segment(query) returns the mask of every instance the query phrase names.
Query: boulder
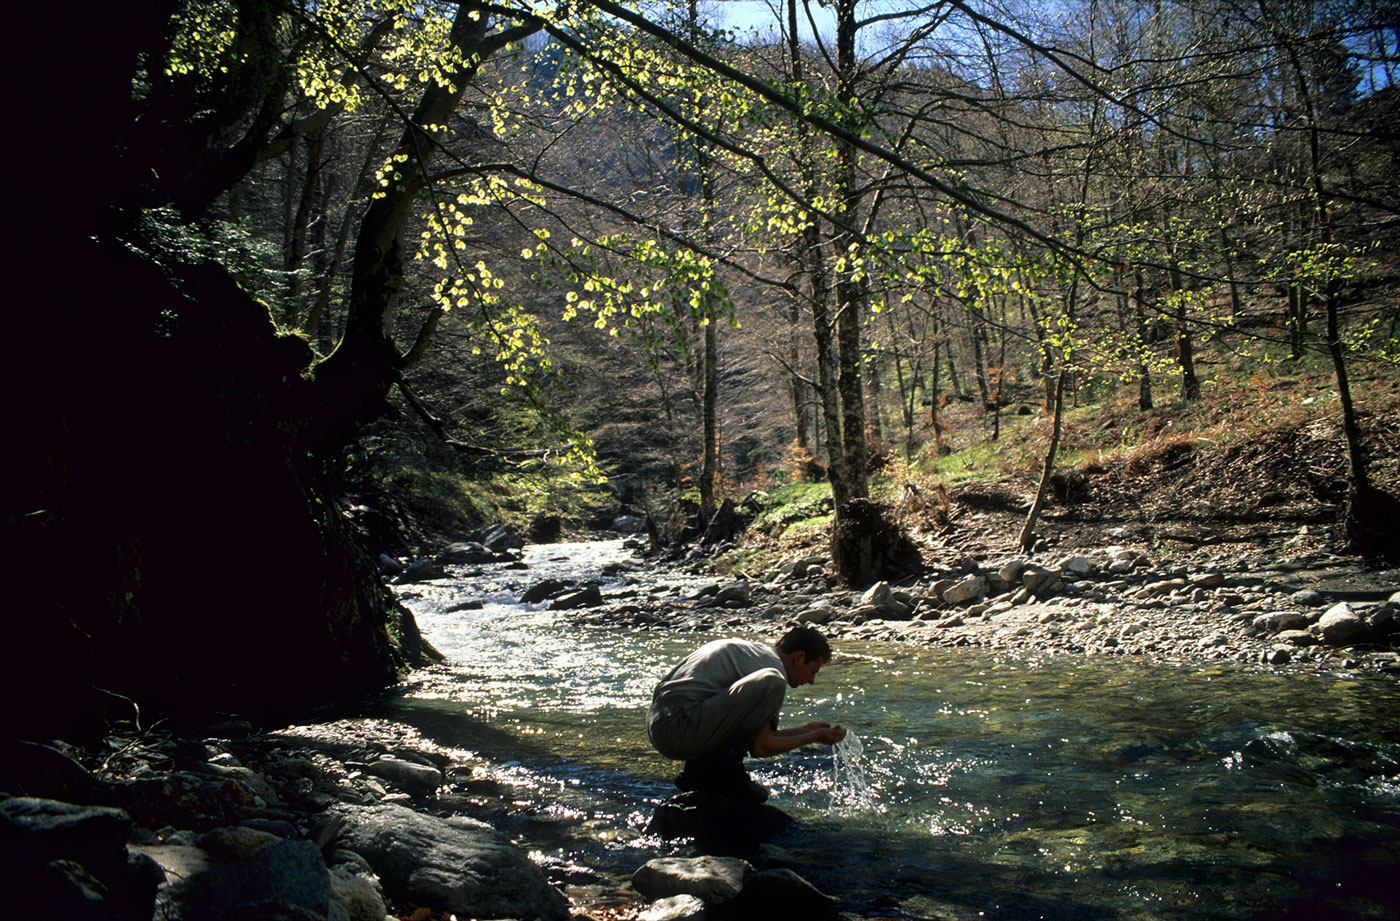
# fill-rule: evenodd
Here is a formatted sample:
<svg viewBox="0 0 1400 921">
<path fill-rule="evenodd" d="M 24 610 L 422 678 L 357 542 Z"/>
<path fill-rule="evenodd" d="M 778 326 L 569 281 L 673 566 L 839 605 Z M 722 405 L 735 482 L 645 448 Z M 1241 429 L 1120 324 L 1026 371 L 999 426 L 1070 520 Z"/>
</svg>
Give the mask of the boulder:
<svg viewBox="0 0 1400 921">
<path fill-rule="evenodd" d="M 251 918 L 274 919 L 326 918 L 331 912 L 331 880 L 320 851 L 310 840 L 279 840 L 240 860 L 182 863 L 177 867 L 169 865 L 171 854 L 163 861 L 157 856 L 168 880 L 157 898 L 156 916 L 174 921 L 240 921 Z"/>
<path fill-rule="evenodd" d="M 551 610 L 567 610 L 598 606 L 604 603 L 600 588 L 596 585 L 589 585 L 574 591 L 566 592 L 554 596 L 549 606 Z"/>
<path fill-rule="evenodd" d="M 528 539 L 534 544 L 545 544 L 556 543 L 561 539 L 563 531 L 563 524 L 561 516 L 549 514 L 542 514 L 535 517 L 530 523 L 527 531 Z"/>
<path fill-rule="evenodd" d="M 790 869 L 778 868 L 754 873 L 746 879 L 739 895 L 725 907 L 726 913 L 738 918 L 759 921 L 778 918 L 820 919 L 834 917 L 838 900 L 820 891 L 808 881 Z"/>
<path fill-rule="evenodd" d="M 693 858 L 667 857 L 650 860 L 633 874 L 632 885 L 645 897 L 653 900 L 679 895 L 692 895 L 708 904 L 721 904 L 738 896 L 747 877 L 755 871 L 748 861 L 732 857 L 701 856 Z"/>
<path fill-rule="evenodd" d="M 521 603 L 532 604 L 543 601 L 561 593 L 567 588 L 569 584 L 557 579 L 549 578 L 541 581 L 532 586 L 523 593 L 520 598 Z"/>
<path fill-rule="evenodd" d="M 337 805 L 331 810 L 341 822 L 337 845 L 360 854 L 378 874 L 388 895 L 429 908 L 474 918 L 535 918 L 539 921 L 568 921 L 568 900 L 548 883 L 542 871 L 521 851 L 486 824 L 462 817 L 437 818 L 392 805 L 367 806 Z"/>
<path fill-rule="evenodd" d="M 1371 627 L 1358 616 L 1347 603 L 1340 603 L 1327 610 L 1315 625 L 1315 629 L 1324 644 L 1335 646 L 1347 646 L 1368 642 L 1372 637 Z"/>
<path fill-rule="evenodd" d="M 452 544 L 440 551 L 434 556 L 432 561 L 439 566 L 487 563 L 496 561 L 496 554 L 481 543 L 473 542 L 458 542 Z M 413 572 L 416 565 L 410 568 L 409 573 Z"/>
<path fill-rule="evenodd" d="M 496 524 L 472 532 L 466 537 L 467 544 L 479 544 L 493 554 L 500 554 L 512 550 L 518 550 L 524 547 L 525 542 L 522 536 L 511 526 L 507 524 Z M 479 562 L 474 559 L 470 562 Z"/>
<path fill-rule="evenodd" d="M 988 586 L 986 577 L 979 574 L 966 577 L 944 590 L 941 597 L 943 601 L 949 604 L 963 604 L 980 598 L 986 593 Z"/>
</svg>

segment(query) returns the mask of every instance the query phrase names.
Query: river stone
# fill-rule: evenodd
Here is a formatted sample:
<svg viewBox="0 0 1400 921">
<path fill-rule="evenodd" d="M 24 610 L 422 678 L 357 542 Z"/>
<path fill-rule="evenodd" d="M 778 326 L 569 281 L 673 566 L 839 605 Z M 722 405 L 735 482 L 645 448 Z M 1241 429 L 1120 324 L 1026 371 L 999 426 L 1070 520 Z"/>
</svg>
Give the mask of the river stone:
<svg viewBox="0 0 1400 921">
<path fill-rule="evenodd" d="M 359 806 L 342 804 L 332 807 L 333 818 L 343 821 L 336 844 L 361 855 L 374 868 L 389 896 L 429 908 L 477 918 L 510 918 L 533 917 L 542 921 L 567 921 L 569 914 L 567 899 L 549 884 L 541 870 L 522 852 L 489 826 L 464 817 L 434 818 L 397 805 Z"/>
<path fill-rule="evenodd" d="M 693 858 L 666 857 L 650 860 L 633 874 L 631 883 L 647 899 L 657 899 L 686 894 L 695 896 L 708 904 L 718 904 L 729 901 L 739 894 L 746 880 L 753 872 L 753 866 L 747 861 L 732 857 L 701 856 Z"/>
<path fill-rule="evenodd" d="M 1278 641 L 1292 644 L 1294 646 L 1310 646 L 1318 644 L 1318 637 L 1306 630 L 1297 630 L 1292 629 L 1280 631 L 1275 637 Z"/>
<path fill-rule="evenodd" d="M 795 619 L 798 623 L 809 624 L 826 624 L 835 616 L 836 612 L 831 602 L 825 599 L 821 599 L 797 614 Z"/>
<path fill-rule="evenodd" d="M 242 859 L 282 839 L 272 833 L 242 826 L 232 826 L 213 829 L 199 838 L 199 847 L 213 856 L 228 859 Z"/>
<path fill-rule="evenodd" d="M 329 898 L 344 910 L 348 921 L 385 921 L 387 911 L 378 884 L 370 875 L 358 873 L 346 866 L 331 867 L 329 881 Z"/>
<path fill-rule="evenodd" d="M 526 604 L 538 603 L 562 592 L 568 587 L 567 583 L 557 579 L 547 578 L 535 584 L 520 596 L 520 602 Z"/>
<path fill-rule="evenodd" d="M 1251 623 L 1255 631 L 1265 631 L 1275 634 L 1285 630 L 1303 630 L 1309 625 L 1309 618 L 1301 612 L 1291 611 L 1277 611 L 1256 616 Z"/>
<path fill-rule="evenodd" d="M 888 581 L 878 581 L 869 587 L 860 597 L 860 605 L 881 608 L 889 604 L 891 597 L 891 589 Z"/>
<path fill-rule="evenodd" d="M 1086 575 L 1094 571 L 1095 567 L 1091 559 L 1084 555 L 1071 555 L 1058 562 L 1055 567 L 1062 572 L 1080 575 Z"/>
<path fill-rule="evenodd" d="M 486 563 L 495 561 L 496 555 L 480 543 L 472 542 L 458 542 L 452 544 L 440 551 L 434 556 L 433 561 L 441 566 Z"/>
<path fill-rule="evenodd" d="M 684 894 L 658 900 L 637 915 L 637 921 L 697 921 L 705 916 L 706 906 L 704 901 L 692 895 Z"/>
<path fill-rule="evenodd" d="M 946 589 L 942 594 L 943 601 L 949 604 L 962 604 L 980 598 L 986 593 L 988 585 L 985 577 L 979 574 L 962 579 Z"/>
<path fill-rule="evenodd" d="M 779 868 L 754 873 L 745 880 L 742 891 L 726 908 L 726 913 L 738 918 L 759 921 L 777 918 L 797 918 L 808 919 L 834 917 L 837 900 L 822 892 L 791 869 Z"/>
<path fill-rule="evenodd" d="M 1013 559 L 1002 564 L 997 571 L 998 578 L 1011 585 L 1019 584 L 1022 575 L 1025 569 L 1030 565 L 1026 559 Z"/>
<path fill-rule="evenodd" d="M 194 770 L 199 773 L 233 781 L 245 788 L 257 799 L 262 801 L 257 805 L 272 805 L 280 802 L 276 791 L 270 783 L 255 771 L 243 766 L 207 762 L 197 766 Z"/>
<path fill-rule="evenodd" d="M 189 876 L 177 876 L 163 864 L 169 884 L 159 895 L 156 916 L 174 921 L 242 921 L 249 918 L 290 919 L 344 917 L 339 912 L 332 914 L 330 895 L 330 874 L 316 845 L 308 840 L 279 840 L 242 860 L 212 862 Z"/>
<path fill-rule="evenodd" d="M 1316 625 L 1317 631 L 1325 645 L 1346 646 L 1366 642 L 1372 637 L 1369 625 L 1354 613 L 1349 604 L 1344 602 L 1334 606 L 1326 611 Z"/>
<path fill-rule="evenodd" d="M 385 758 L 367 764 L 364 768 L 365 773 L 387 780 L 424 795 L 432 794 L 441 784 L 443 779 L 441 771 L 433 767 L 397 759 Z"/>
<path fill-rule="evenodd" d="M 168 826 L 203 831 L 227 824 L 233 804 L 253 805 L 253 795 L 237 781 L 230 779 L 220 781 L 189 772 L 174 772 L 130 780 L 108 786 L 103 798 L 106 803 L 124 809 L 138 825 L 154 829 Z"/>
<path fill-rule="evenodd" d="M 567 610 L 599 606 L 604 603 L 600 588 L 596 585 L 589 585 L 574 591 L 566 592 L 554 596 L 549 606 L 551 610 Z"/>
</svg>

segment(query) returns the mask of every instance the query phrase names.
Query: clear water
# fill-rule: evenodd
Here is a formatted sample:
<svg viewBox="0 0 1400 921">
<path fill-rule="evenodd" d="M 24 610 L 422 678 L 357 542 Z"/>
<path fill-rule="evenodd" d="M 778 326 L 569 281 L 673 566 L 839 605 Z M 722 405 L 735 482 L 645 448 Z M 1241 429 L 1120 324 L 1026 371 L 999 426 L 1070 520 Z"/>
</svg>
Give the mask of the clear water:
<svg viewBox="0 0 1400 921">
<path fill-rule="evenodd" d="M 827 720 L 858 733 L 868 800 L 852 801 L 834 788 L 833 749 L 808 748 L 749 766 L 799 824 L 772 842 L 787 864 L 842 901 L 843 910 L 866 917 L 1051 919 L 1392 918 L 1400 917 L 1400 892 L 1392 878 L 1400 860 L 1400 688 L 1393 679 L 1248 673 L 1224 667 L 1191 669 L 1112 658 L 1004 659 L 972 651 L 840 643 L 817 685 L 789 691 L 783 721 Z M 375 704 L 373 714 L 408 722 L 439 743 L 500 763 L 498 780 L 520 787 L 520 803 L 540 802 L 528 838 L 549 841 L 553 856 L 625 880 L 637 865 L 673 847 L 643 834 L 651 810 L 671 793 L 675 766 L 648 749 L 643 728 L 644 708 L 657 677 L 707 635 L 576 627 L 568 614 L 518 606 L 517 594 L 547 575 L 588 575 L 625 554 L 617 541 L 532 548 L 528 572 L 486 568 L 417 589 L 407 600 L 428 637 L 453 663 L 417 674 L 403 692 Z M 614 577 L 606 594 L 663 592 L 653 576 Z M 445 611 L 468 596 L 487 602 L 480 610 Z"/>
</svg>

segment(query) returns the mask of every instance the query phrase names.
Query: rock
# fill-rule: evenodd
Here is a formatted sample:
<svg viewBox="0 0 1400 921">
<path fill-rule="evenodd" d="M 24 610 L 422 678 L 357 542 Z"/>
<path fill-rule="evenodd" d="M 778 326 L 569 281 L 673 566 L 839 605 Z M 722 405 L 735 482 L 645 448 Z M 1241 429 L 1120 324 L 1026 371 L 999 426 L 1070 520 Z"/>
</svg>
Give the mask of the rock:
<svg viewBox="0 0 1400 921">
<path fill-rule="evenodd" d="M 1214 572 L 1191 574 L 1187 580 L 1189 586 L 1195 588 L 1202 588 L 1207 589 L 1220 587 L 1224 584 L 1225 578 L 1222 574 Z"/>
<path fill-rule="evenodd" d="M 525 541 L 517 531 L 510 525 L 502 523 L 485 527 L 472 532 L 465 538 L 468 544 L 476 543 L 482 546 L 493 554 L 501 554 L 507 551 L 520 549 L 524 547 Z M 469 562 L 483 562 L 485 561 L 471 560 Z"/>
<path fill-rule="evenodd" d="M 684 894 L 658 900 L 637 915 L 637 921 L 697 921 L 705 916 L 706 906 L 704 901 L 692 895 Z"/>
<path fill-rule="evenodd" d="M 260 801 L 259 805 L 271 805 L 279 802 L 278 795 L 270 783 L 260 775 L 248 768 L 238 765 L 230 765 L 208 762 L 195 767 L 196 772 L 225 780 L 231 780 L 244 788 Z"/>
<path fill-rule="evenodd" d="M 1371 630 L 1368 624 L 1355 614 L 1349 604 L 1344 602 L 1336 605 L 1326 611 L 1314 627 L 1324 644 L 1335 646 L 1347 646 L 1368 642 L 1371 638 Z"/>
<path fill-rule="evenodd" d="M 820 599 L 807 608 L 799 612 L 794 619 L 799 623 L 820 625 L 830 622 L 837 612 L 829 600 Z"/>
<path fill-rule="evenodd" d="M 551 610 L 567 610 L 599 606 L 603 604 L 603 598 L 600 588 L 596 585 L 589 585 L 574 591 L 561 593 L 553 597 L 549 606 Z"/>
<path fill-rule="evenodd" d="M 645 519 L 632 515 L 619 515 L 611 520 L 610 529 L 617 532 L 627 534 L 637 534 L 645 530 Z"/>
<path fill-rule="evenodd" d="M 1072 573 L 1078 575 L 1085 575 L 1094 571 L 1096 567 L 1089 557 L 1082 555 L 1074 555 L 1064 558 L 1054 567 L 1064 573 Z"/>
<path fill-rule="evenodd" d="M 752 591 L 750 585 L 746 582 L 732 582 L 721 585 L 713 595 L 708 603 L 714 606 L 730 608 L 746 607 L 752 604 Z"/>
<path fill-rule="evenodd" d="M 1283 646 L 1276 646 L 1262 654 L 1261 660 L 1266 664 L 1273 665 L 1281 665 L 1286 664 L 1291 661 L 1293 656 L 1292 651 L 1289 647 Z"/>
<path fill-rule="evenodd" d="M 441 578 L 445 575 L 445 568 L 433 559 L 419 559 L 410 564 L 399 578 L 400 582 L 409 583 L 426 581 Z"/>
<path fill-rule="evenodd" d="M 726 913 L 742 919 L 754 919 L 758 921 L 780 918 L 796 918 L 809 919 L 834 917 L 837 900 L 823 893 L 791 869 L 779 868 L 754 873 L 745 880 L 742 891 L 725 909 Z"/>
<path fill-rule="evenodd" d="M 527 530 L 527 535 L 530 542 L 538 544 L 545 544 L 556 543 L 561 539 L 563 531 L 562 518 L 558 515 L 542 514 L 536 516 L 530 523 Z"/>
<path fill-rule="evenodd" d="M 986 592 L 988 587 L 986 577 L 979 574 L 968 577 L 959 581 L 945 590 L 942 594 L 942 600 L 949 604 L 962 604 L 982 597 Z"/>
<path fill-rule="evenodd" d="M 1317 637 L 1309 631 L 1303 630 L 1290 629 L 1281 631 L 1276 635 L 1276 639 L 1281 642 L 1289 643 L 1294 646 L 1309 646 L 1316 645 L 1319 641 Z"/>
<path fill-rule="evenodd" d="M 101 795 L 103 803 L 124 809 L 138 825 L 154 829 L 171 826 L 202 831 L 229 824 L 234 803 L 253 805 L 253 795 L 233 779 L 221 781 L 188 772 L 177 772 L 139 778 L 107 786 Z"/>
<path fill-rule="evenodd" d="M 671 798 L 657 807 L 647 827 L 647 832 L 667 840 L 694 839 L 702 852 L 713 855 L 748 856 L 756 853 L 758 844 L 769 839 L 790 825 L 793 820 L 785 812 L 767 803 L 751 806 L 726 806 L 707 799 L 701 794 L 689 793 Z"/>
<path fill-rule="evenodd" d="M 370 762 L 365 766 L 364 773 L 390 781 L 420 795 L 430 795 L 441 785 L 443 778 L 442 772 L 436 768 L 426 765 L 390 758 Z"/>
<path fill-rule="evenodd" d="M 365 806 L 339 805 L 331 809 L 342 822 L 336 844 L 361 855 L 379 875 L 386 894 L 421 906 L 475 918 L 510 918 L 533 917 L 541 921 L 568 921 L 568 901 L 548 883 L 542 871 L 520 850 L 487 825 L 462 817 L 436 818 L 393 805 Z"/>
<path fill-rule="evenodd" d="M 496 554 L 481 543 L 471 542 L 457 542 L 450 545 L 437 553 L 432 560 L 437 566 L 461 565 L 496 562 Z M 412 574 L 414 566 L 408 571 Z"/>
<path fill-rule="evenodd" d="M 887 606 L 891 598 L 891 589 L 888 581 L 878 581 L 869 587 L 860 597 L 860 604 L 872 606 L 877 608 Z"/>
<path fill-rule="evenodd" d="M 743 888 L 746 878 L 753 873 L 753 866 L 747 861 L 732 857 L 703 856 L 692 858 L 667 857 L 650 860 L 632 875 L 632 885 L 645 897 L 652 900 L 683 894 L 692 895 L 708 904 L 721 904 L 737 896 Z"/>
<path fill-rule="evenodd" d="M 1020 583 L 1022 575 L 1029 565 L 1029 561 L 1022 559 L 1014 559 L 1003 564 L 997 571 L 998 578 L 1010 585 L 1015 585 Z"/>
<path fill-rule="evenodd" d="M 568 588 L 568 583 L 555 579 L 550 578 L 541 581 L 532 586 L 523 593 L 520 598 L 521 603 L 528 604 L 538 603 L 561 593 Z"/>
<path fill-rule="evenodd" d="M 12 795 L 67 801 L 87 802 L 94 787 L 94 780 L 91 774 L 76 761 L 55 747 L 24 741 L 6 742 L 0 752 L 0 789 Z"/>
<path fill-rule="evenodd" d="M 182 867 L 187 875 L 178 875 L 163 863 L 168 881 L 157 899 L 157 917 L 186 921 L 242 921 L 249 918 L 276 919 L 310 919 L 331 917 L 330 875 L 315 844 L 305 840 L 278 840 L 242 860 L 214 861 L 191 873 L 189 864 Z"/>
<path fill-rule="evenodd" d="M 1277 611 L 1258 615 L 1252 620 L 1252 627 L 1258 632 L 1278 633 L 1285 630 L 1304 630 L 1309 624 L 1309 620 L 1306 615 L 1295 611 Z"/>
<path fill-rule="evenodd" d="M 404 573 L 404 567 L 398 560 L 384 553 L 379 553 L 375 559 L 381 573 L 391 576 L 396 576 Z"/>
<path fill-rule="evenodd" d="M 242 826 L 232 826 L 213 829 L 199 838 L 199 847 L 214 857 L 226 859 L 244 859 L 262 848 L 273 844 L 282 839 L 272 833 Z"/>
<path fill-rule="evenodd" d="M 1057 579 L 1058 573 L 1040 566 L 1030 565 L 1023 570 L 1020 581 L 1023 587 L 1034 594 L 1041 595 L 1043 590 L 1052 582 Z"/>
<path fill-rule="evenodd" d="M 385 921 L 387 911 L 378 883 L 369 876 L 358 873 L 346 866 L 331 867 L 329 879 L 329 898 L 344 910 L 347 921 Z"/>
</svg>

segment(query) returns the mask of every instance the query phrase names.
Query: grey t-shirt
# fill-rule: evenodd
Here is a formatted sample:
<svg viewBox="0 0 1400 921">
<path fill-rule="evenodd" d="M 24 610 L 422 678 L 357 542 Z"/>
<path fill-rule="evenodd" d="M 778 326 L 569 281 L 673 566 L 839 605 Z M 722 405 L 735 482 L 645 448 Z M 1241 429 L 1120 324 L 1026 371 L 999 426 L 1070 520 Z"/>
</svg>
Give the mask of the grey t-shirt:
<svg viewBox="0 0 1400 921">
<path fill-rule="evenodd" d="M 683 709 L 688 705 L 707 699 L 728 688 L 741 678 L 763 669 L 772 668 L 784 671 L 782 660 L 773 645 L 738 639 L 725 639 L 710 642 L 698 648 L 672 669 L 657 686 L 653 698 L 653 708 Z"/>
</svg>

